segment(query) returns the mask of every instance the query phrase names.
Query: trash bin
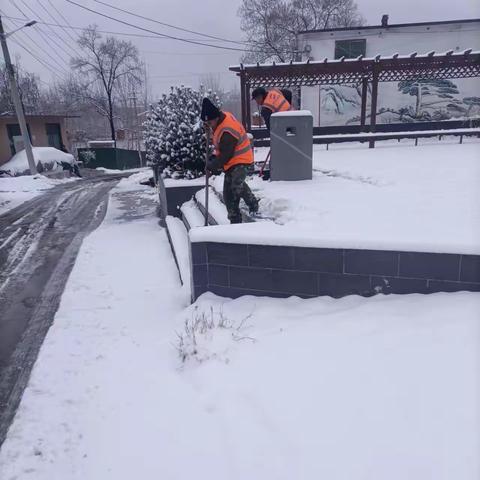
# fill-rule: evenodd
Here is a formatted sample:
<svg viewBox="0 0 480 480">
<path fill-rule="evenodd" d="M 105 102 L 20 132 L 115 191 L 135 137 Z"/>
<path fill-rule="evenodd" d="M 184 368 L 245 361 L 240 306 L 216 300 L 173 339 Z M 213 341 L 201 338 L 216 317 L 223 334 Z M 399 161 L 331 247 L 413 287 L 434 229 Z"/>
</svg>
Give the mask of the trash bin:
<svg viewBox="0 0 480 480">
<path fill-rule="evenodd" d="M 273 181 L 287 181 L 312 180 L 313 134 L 313 117 L 310 111 L 302 110 L 300 111 L 289 111 L 276 113 L 271 116 L 271 126 L 270 133 L 271 145 L 270 178 Z"/>
</svg>

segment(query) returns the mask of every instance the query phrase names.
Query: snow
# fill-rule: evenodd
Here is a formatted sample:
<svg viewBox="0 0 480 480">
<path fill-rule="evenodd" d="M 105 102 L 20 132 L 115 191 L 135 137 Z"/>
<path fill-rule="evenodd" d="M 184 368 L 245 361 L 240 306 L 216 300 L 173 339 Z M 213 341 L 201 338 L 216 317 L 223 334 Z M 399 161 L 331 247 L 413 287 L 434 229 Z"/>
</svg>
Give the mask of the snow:
<svg viewBox="0 0 480 480">
<path fill-rule="evenodd" d="M 480 194 L 478 188 L 480 177 L 480 143 L 463 143 L 437 142 L 416 147 L 402 144 L 379 145 L 374 149 L 357 146 L 345 148 L 314 146 L 314 175 L 312 181 L 294 182 L 265 182 L 256 177 L 249 182 L 254 194 L 260 197 L 260 214 L 276 220 L 242 225 L 223 225 L 196 229 L 190 232 L 191 241 L 197 242 L 204 241 L 334 248 L 353 248 L 447 253 L 480 254 Z M 214 180 L 215 189 L 221 189 L 222 178 Z"/>
<path fill-rule="evenodd" d="M 151 168 L 147 167 L 141 167 L 130 169 L 121 170 L 119 169 L 110 169 L 103 167 L 98 167 L 94 170 L 102 172 L 106 174 L 130 173 L 135 173 L 147 171 L 150 172 L 150 178 L 153 174 Z"/>
<path fill-rule="evenodd" d="M 48 167 L 52 166 L 54 170 L 61 162 L 66 162 L 72 165 L 75 161 L 73 155 L 61 151 L 52 147 L 34 147 L 32 148 L 35 161 L 37 166 L 41 164 Z M 20 175 L 29 169 L 27 156 L 25 150 L 22 150 L 16 154 L 6 163 L 0 166 L 0 170 L 10 172 L 15 175 Z"/>
<path fill-rule="evenodd" d="M 50 189 L 60 184 L 75 181 L 77 178 L 59 179 L 52 179 L 39 174 L 33 176 L 3 177 L 0 178 L 0 215 L 9 210 L 18 206 L 26 201 L 30 200 Z"/>
<path fill-rule="evenodd" d="M 12 480 L 154 479 L 182 480 L 186 478 L 274 480 L 326 478 L 331 479 L 408 480 L 472 480 L 480 476 L 479 445 L 480 396 L 479 379 L 480 294 L 467 293 L 360 298 L 277 299 L 246 297 L 231 301 L 207 293 L 188 309 L 164 230 L 160 229 L 153 214 L 131 222 L 124 219 L 121 194 L 134 192 L 132 182 L 125 182 L 113 192 L 104 224 L 85 240 L 7 439 L 0 451 L 0 479 Z M 150 193 L 136 187 L 142 197 Z"/>
<path fill-rule="evenodd" d="M 246 69 L 277 66 L 302 65 L 319 65 L 327 63 L 346 63 L 364 61 L 362 62 L 375 61 L 379 55 L 377 54 L 370 57 L 365 57 L 360 60 L 358 57 L 354 58 L 335 59 L 331 58 L 325 58 L 320 61 L 308 61 L 281 63 L 277 63 L 249 64 L 235 65 L 229 66 L 229 70 L 238 71 Z M 402 59 L 406 59 L 411 58 L 412 54 L 415 53 L 417 58 L 425 58 L 429 57 L 431 52 L 418 55 L 416 51 L 407 55 L 400 55 L 396 57 L 393 55 L 380 55 L 382 60 L 393 59 L 397 58 Z M 450 56 L 463 56 L 468 52 L 469 55 L 479 55 L 480 51 L 470 51 L 473 49 L 467 49 L 459 52 L 455 52 Z M 447 55 L 447 52 L 434 54 L 433 57 L 441 57 Z"/>
<path fill-rule="evenodd" d="M 303 117 L 307 116 L 311 117 L 312 113 L 308 110 L 290 110 L 292 111 L 277 112 L 272 114 L 272 116 L 279 117 Z"/>
<path fill-rule="evenodd" d="M 372 137 L 382 137 L 391 136 L 394 138 L 402 134 L 425 134 L 449 136 L 455 135 L 480 134 L 480 128 L 462 128 L 458 129 L 420 130 L 400 132 L 375 132 L 351 133 L 324 135 L 316 135 L 312 138 L 318 139 L 327 138 L 338 138 L 347 137 L 351 138 Z"/>
<path fill-rule="evenodd" d="M 201 178 L 189 179 L 177 179 L 167 178 L 163 179 L 164 184 L 166 188 L 185 186 L 194 186 L 205 185 L 205 177 L 199 177 Z"/>
<path fill-rule="evenodd" d="M 190 268 L 190 248 L 187 230 L 183 222 L 179 219 L 171 216 L 167 216 L 166 219 L 167 228 L 172 242 L 183 285 L 187 292 L 186 296 L 190 297 L 191 293 L 190 288 L 190 279 L 191 275 Z"/>
<path fill-rule="evenodd" d="M 212 218 L 216 221 L 218 225 L 230 225 L 230 222 L 228 218 L 228 214 L 225 205 L 215 193 L 211 188 L 209 195 L 209 213 Z M 205 207 L 205 198 L 206 188 L 198 191 L 195 195 L 196 200 Z"/>
<path fill-rule="evenodd" d="M 205 219 L 194 200 L 192 199 L 183 204 L 180 209 L 186 220 L 191 228 L 194 228 L 205 225 Z"/>
</svg>

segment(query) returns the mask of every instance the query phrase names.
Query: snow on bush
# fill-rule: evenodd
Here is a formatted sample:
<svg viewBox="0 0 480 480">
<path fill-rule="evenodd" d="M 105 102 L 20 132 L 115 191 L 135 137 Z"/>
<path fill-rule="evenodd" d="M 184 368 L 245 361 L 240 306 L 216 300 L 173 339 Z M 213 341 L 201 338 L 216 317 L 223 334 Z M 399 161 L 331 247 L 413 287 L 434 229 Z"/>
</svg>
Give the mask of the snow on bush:
<svg viewBox="0 0 480 480">
<path fill-rule="evenodd" d="M 195 90 L 189 87 L 171 87 L 170 94 L 163 94 L 158 103 L 151 106 L 144 125 L 144 136 L 147 155 L 147 160 L 152 164 L 161 166 L 164 178 L 195 178 L 201 176 L 204 171 L 205 149 L 206 148 L 204 130 L 200 117 L 202 100 L 204 96 L 209 97 L 216 105 L 220 107 L 218 96 L 211 91 L 205 92 Z"/>
<path fill-rule="evenodd" d="M 211 359 L 215 359 L 225 363 L 229 363 L 229 353 L 234 347 L 235 343 L 244 340 L 255 340 L 246 334 L 249 327 L 246 323 L 251 317 L 251 314 L 238 321 L 232 320 L 224 315 L 223 311 L 215 312 L 213 308 L 208 312 L 200 312 L 195 307 L 192 317 L 185 320 L 183 332 L 177 333 L 178 339 L 175 346 L 179 356 L 183 364 L 192 361 L 196 362 L 200 364 Z"/>
<path fill-rule="evenodd" d="M 39 172 L 62 169 L 62 163 L 74 164 L 74 159 L 73 155 L 61 151 L 52 147 L 32 147 L 33 155 Z M 22 150 L 16 154 L 6 163 L 0 167 L 1 170 L 7 172 L 13 176 L 25 175 L 30 173 L 27 156 L 25 150 Z"/>
<path fill-rule="evenodd" d="M 80 152 L 80 158 L 82 162 L 83 160 L 84 165 L 86 166 L 92 161 L 96 159 L 96 152 L 93 150 L 84 150 Z"/>
</svg>

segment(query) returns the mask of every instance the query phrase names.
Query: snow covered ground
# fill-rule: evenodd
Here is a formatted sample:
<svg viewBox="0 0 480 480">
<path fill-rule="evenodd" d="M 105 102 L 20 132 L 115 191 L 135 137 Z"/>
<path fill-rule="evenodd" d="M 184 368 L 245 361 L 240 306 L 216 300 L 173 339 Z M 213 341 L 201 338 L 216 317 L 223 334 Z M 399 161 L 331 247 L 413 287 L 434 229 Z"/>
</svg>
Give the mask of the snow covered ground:
<svg viewBox="0 0 480 480">
<path fill-rule="evenodd" d="M 347 480 L 474 480 L 480 477 L 480 294 L 468 293 L 333 299 L 276 299 L 245 297 L 234 301 L 207 294 L 188 307 L 166 236 L 155 217 L 154 190 L 137 185 L 143 174 L 136 174 L 113 190 L 105 222 L 85 240 L 10 432 L 0 451 L 0 479 L 5 480 L 114 480 L 149 479 L 182 480 L 188 478 L 215 480 L 315 479 Z"/>
<path fill-rule="evenodd" d="M 257 177 L 250 180 L 250 186 L 261 199 L 259 212 L 267 217 L 275 218 L 275 222 L 258 222 L 254 224 L 195 229 L 191 235 L 194 240 L 202 240 L 326 247 L 419 251 L 480 254 L 480 141 L 461 144 L 450 141 L 435 142 L 414 147 L 411 143 L 381 142 L 373 150 L 359 144 L 332 146 L 327 152 L 324 146 L 315 146 L 313 181 L 293 182 L 264 182 Z M 213 180 L 216 190 L 222 191 L 223 175 Z M 260 160 L 265 156 L 267 149 L 258 149 L 255 159 Z"/>
<path fill-rule="evenodd" d="M 31 199 L 56 186 L 62 183 L 74 181 L 77 178 L 59 179 L 52 179 L 38 174 L 34 176 L 4 177 L 0 177 L 0 214 L 4 213 L 8 210 L 14 208 L 24 202 Z"/>
<path fill-rule="evenodd" d="M 75 162 L 73 155 L 63 152 L 62 151 L 52 147 L 32 147 L 33 154 L 37 167 L 41 164 L 45 170 L 49 170 L 62 169 L 61 162 L 65 162 L 71 164 Z M 13 175 L 20 175 L 29 170 L 28 160 L 25 149 L 14 155 L 10 161 L 0 166 L 0 170 L 9 172 Z"/>
</svg>

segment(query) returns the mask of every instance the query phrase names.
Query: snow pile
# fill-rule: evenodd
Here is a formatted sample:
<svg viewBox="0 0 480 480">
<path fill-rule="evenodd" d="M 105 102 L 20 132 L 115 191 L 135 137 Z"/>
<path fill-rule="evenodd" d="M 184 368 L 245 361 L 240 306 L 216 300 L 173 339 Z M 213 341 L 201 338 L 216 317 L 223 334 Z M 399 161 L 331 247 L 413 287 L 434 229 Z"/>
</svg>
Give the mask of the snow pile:
<svg viewBox="0 0 480 480">
<path fill-rule="evenodd" d="M 6 211 L 16 207 L 24 202 L 29 200 L 60 184 L 77 180 L 77 178 L 59 179 L 51 179 L 39 174 L 34 176 L 0 177 L 0 214 L 5 213 Z"/>
<path fill-rule="evenodd" d="M 210 187 L 209 194 L 209 213 L 212 218 L 220 225 L 230 225 L 230 222 L 228 218 L 228 213 L 225 205 Z M 196 192 L 195 197 L 197 201 L 205 207 L 206 200 L 205 196 L 206 192 L 205 188 Z"/>
<path fill-rule="evenodd" d="M 98 167 L 94 170 L 102 172 L 106 174 L 110 174 L 129 173 L 136 173 L 141 172 L 146 170 L 146 167 L 141 167 L 130 169 L 121 170 L 117 169 L 110 169 L 103 167 Z M 147 169 L 150 171 L 151 173 L 151 169 Z"/>
<path fill-rule="evenodd" d="M 37 168 L 42 171 L 45 170 L 51 170 L 62 169 L 62 162 L 63 162 L 73 165 L 75 161 L 73 155 L 61 151 L 52 147 L 33 147 L 32 149 Z M 0 166 L 0 170 L 8 172 L 12 175 L 23 175 L 29 173 L 29 168 L 27 156 L 25 150 L 22 150 L 14 155 L 10 161 Z"/>
<path fill-rule="evenodd" d="M 334 148 L 326 151 L 323 146 L 315 146 L 313 181 L 296 182 L 265 182 L 254 176 L 250 181 L 250 187 L 260 199 L 260 214 L 275 221 L 237 226 L 218 226 L 207 229 L 197 229 L 190 234 L 193 241 L 210 241 L 346 248 L 400 250 L 451 253 L 480 254 L 480 199 L 478 187 L 480 180 L 480 142 L 456 144 L 439 141 L 435 143 L 416 147 L 397 143 L 378 146 L 372 150 L 365 146 Z M 222 190 L 223 177 L 217 177 L 213 184 L 216 190 Z"/>
</svg>

